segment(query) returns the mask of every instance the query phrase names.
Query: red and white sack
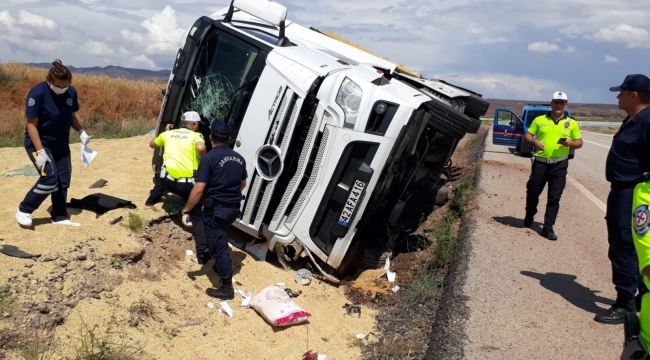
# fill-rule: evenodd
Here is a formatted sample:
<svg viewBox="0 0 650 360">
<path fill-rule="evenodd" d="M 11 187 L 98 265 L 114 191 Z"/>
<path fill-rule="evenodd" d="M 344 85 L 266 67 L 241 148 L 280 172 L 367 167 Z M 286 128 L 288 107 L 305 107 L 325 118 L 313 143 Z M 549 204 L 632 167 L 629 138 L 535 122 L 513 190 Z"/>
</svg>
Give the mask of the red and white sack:
<svg viewBox="0 0 650 360">
<path fill-rule="evenodd" d="M 265 288 L 256 294 L 252 296 L 249 307 L 252 307 L 266 319 L 271 324 L 275 326 L 288 326 L 300 323 L 307 320 L 311 315 L 295 303 L 289 295 L 277 285 L 273 285 Z"/>
</svg>

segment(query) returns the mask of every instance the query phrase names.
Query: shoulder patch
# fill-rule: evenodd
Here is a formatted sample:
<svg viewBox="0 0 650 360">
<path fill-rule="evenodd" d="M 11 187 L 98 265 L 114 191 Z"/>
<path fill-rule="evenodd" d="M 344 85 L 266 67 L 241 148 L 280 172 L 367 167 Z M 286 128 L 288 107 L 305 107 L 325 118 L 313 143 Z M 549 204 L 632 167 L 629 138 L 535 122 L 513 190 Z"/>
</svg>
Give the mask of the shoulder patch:
<svg viewBox="0 0 650 360">
<path fill-rule="evenodd" d="M 633 223 L 634 229 L 637 235 L 641 236 L 647 233 L 649 229 L 650 221 L 650 208 L 648 204 L 644 204 L 638 206 L 633 213 Z"/>
<path fill-rule="evenodd" d="M 29 98 L 28 101 L 27 105 L 30 106 L 34 106 L 35 104 L 35 99 L 33 98 Z"/>
<path fill-rule="evenodd" d="M 68 106 L 72 106 L 73 105 L 73 101 L 72 98 L 68 98 L 66 101 L 66 102 Z"/>
</svg>

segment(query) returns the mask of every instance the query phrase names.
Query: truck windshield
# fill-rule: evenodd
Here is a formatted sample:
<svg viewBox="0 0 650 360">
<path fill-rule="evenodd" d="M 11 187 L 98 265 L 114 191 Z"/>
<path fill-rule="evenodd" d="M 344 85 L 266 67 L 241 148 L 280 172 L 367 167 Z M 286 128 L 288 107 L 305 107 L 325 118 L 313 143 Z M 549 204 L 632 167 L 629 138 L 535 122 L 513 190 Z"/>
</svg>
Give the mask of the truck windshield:
<svg viewBox="0 0 650 360">
<path fill-rule="evenodd" d="M 207 35 L 204 44 L 199 51 L 193 74 L 190 78 L 190 83 L 183 97 L 180 111 L 196 111 L 210 122 L 217 119 L 224 120 L 231 104 L 231 95 L 248 80 L 258 74 L 252 74 L 255 63 L 260 53 L 260 49 L 228 33 L 216 29 Z M 241 124 L 241 118 L 230 118 L 231 136 L 235 139 Z"/>
</svg>

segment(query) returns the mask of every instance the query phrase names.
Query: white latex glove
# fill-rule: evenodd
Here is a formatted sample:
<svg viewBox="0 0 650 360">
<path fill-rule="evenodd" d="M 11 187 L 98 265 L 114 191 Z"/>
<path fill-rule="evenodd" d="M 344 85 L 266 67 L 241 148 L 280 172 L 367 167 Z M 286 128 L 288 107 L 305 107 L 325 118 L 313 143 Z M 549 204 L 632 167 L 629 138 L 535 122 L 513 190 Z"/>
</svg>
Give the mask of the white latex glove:
<svg viewBox="0 0 650 360">
<path fill-rule="evenodd" d="M 188 213 L 184 213 L 182 216 L 182 223 L 187 227 L 192 227 L 193 225 L 191 221 L 191 215 Z"/>
<path fill-rule="evenodd" d="M 79 134 L 81 142 L 82 145 L 87 146 L 91 138 L 91 136 L 89 136 L 83 128 L 79 131 Z"/>
<path fill-rule="evenodd" d="M 40 171 L 44 171 L 47 161 L 51 164 L 53 163 L 47 154 L 44 149 L 42 149 L 37 151 L 37 157 L 35 161 L 37 167 Z"/>
</svg>

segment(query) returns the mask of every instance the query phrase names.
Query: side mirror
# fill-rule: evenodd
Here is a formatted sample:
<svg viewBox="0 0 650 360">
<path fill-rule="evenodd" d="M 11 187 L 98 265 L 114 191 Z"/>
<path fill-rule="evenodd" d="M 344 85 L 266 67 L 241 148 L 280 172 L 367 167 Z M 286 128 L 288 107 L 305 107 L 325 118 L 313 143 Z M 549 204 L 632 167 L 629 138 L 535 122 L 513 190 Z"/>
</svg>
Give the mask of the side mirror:
<svg viewBox="0 0 650 360">
<path fill-rule="evenodd" d="M 524 125 L 523 127 L 523 122 L 519 120 L 516 120 L 515 125 L 515 129 L 523 129 Z"/>
</svg>

